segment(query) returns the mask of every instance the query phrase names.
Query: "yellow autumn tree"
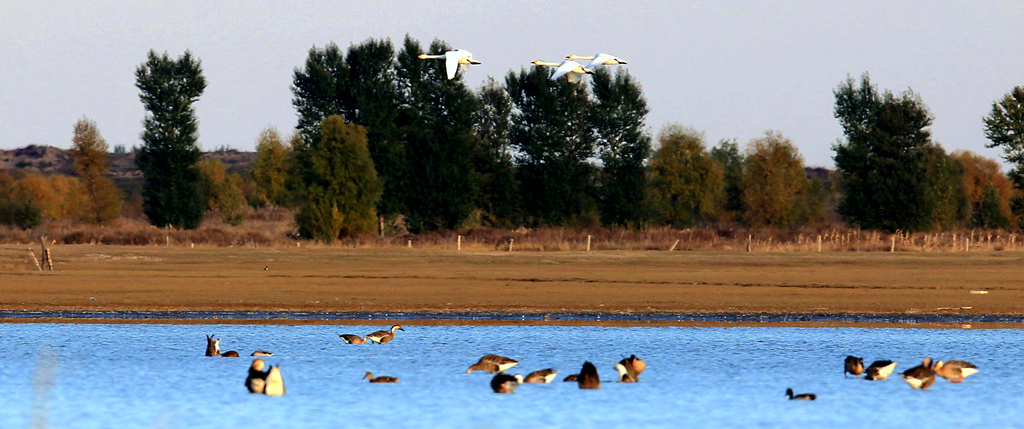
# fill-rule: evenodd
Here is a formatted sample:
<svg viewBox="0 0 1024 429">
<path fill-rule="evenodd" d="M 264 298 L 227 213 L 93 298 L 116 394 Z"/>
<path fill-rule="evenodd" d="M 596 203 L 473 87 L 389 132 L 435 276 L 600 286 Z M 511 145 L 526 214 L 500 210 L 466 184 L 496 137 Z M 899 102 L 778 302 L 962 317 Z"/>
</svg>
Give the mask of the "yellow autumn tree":
<svg viewBox="0 0 1024 429">
<path fill-rule="evenodd" d="M 87 118 L 83 118 L 74 125 L 73 145 L 70 151 L 73 158 L 73 168 L 80 181 L 82 193 L 82 204 L 79 209 L 79 218 L 86 222 L 98 224 L 110 224 L 120 217 L 121 211 L 121 196 L 112 179 L 108 177 L 109 167 L 107 160 L 108 145 L 100 134 L 95 123 Z"/>
</svg>

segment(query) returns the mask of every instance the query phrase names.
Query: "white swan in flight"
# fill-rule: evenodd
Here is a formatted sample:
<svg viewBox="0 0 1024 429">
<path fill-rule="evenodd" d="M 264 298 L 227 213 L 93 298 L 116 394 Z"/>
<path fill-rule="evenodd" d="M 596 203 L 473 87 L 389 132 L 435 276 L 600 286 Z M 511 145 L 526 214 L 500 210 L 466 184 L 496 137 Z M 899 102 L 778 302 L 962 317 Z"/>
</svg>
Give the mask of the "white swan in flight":
<svg viewBox="0 0 1024 429">
<path fill-rule="evenodd" d="M 566 58 L 572 60 L 591 60 L 591 62 L 586 65 L 586 68 L 594 69 L 596 67 L 600 65 L 614 65 L 627 64 L 626 61 L 612 55 L 603 53 L 599 53 L 591 56 L 567 55 Z"/>
<path fill-rule="evenodd" d="M 454 79 L 459 68 L 464 72 L 468 69 L 470 64 L 477 65 L 482 63 L 473 59 L 472 53 L 463 49 L 448 51 L 443 54 L 435 55 L 422 54 L 417 57 L 421 59 L 445 59 L 448 80 Z"/>
<path fill-rule="evenodd" d="M 550 79 L 555 80 L 563 75 L 567 75 L 567 78 L 570 83 L 574 83 L 578 82 L 583 74 L 594 74 L 593 70 L 584 67 L 578 62 L 570 60 L 566 60 L 561 63 L 557 63 L 545 62 L 540 60 L 536 60 L 531 63 L 541 66 L 557 67 Z"/>
</svg>

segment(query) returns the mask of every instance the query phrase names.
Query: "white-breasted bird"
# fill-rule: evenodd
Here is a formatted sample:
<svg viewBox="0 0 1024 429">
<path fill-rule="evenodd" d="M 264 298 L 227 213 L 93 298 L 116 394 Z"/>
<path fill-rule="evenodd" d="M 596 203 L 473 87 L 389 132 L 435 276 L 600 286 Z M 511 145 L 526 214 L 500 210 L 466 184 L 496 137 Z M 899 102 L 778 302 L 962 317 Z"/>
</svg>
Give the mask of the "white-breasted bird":
<svg viewBox="0 0 1024 429">
<path fill-rule="evenodd" d="M 534 65 L 541 66 L 556 67 L 555 71 L 552 75 L 550 79 L 555 80 L 564 75 L 566 75 L 569 82 L 572 83 L 576 83 L 580 81 L 583 74 L 594 74 L 593 70 L 584 67 L 578 62 L 570 60 L 566 60 L 561 63 L 557 63 L 545 62 L 541 60 L 536 60 L 532 62 Z"/>
<path fill-rule="evenodd" d="M 594 69 L 598 66 L 605 65 L 618 65 L 627 64 L 626 60 L 604 53 L 597 53 L 599 54 L 588 56 L 583 56 L 570 54 L 566 56 L 567 59 L 574 60 L 592 60 L 584 67 L 590 69 Z"/>
<path fill-rule="evenodd" d="M 456 49 L 438 55 L 422 54 L 417 57 L 420 59 L 444 59 L 448 80 L 454 79 L 458 70 L 466 72 L 471 64 L 477 65 L 482 63 L 475 60 L 471 52 L 463 49 Z"/>
</svg>

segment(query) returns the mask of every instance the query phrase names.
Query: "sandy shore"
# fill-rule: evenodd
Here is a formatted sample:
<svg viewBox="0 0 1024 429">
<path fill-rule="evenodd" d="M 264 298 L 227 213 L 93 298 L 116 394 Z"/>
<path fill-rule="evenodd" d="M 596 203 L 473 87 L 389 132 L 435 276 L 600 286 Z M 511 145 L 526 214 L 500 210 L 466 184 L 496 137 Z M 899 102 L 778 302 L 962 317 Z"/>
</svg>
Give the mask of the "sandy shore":
<svg viewBox="0 0 1024 429">
<path fill-rule="evenodd" d="M 610 313 L 683 312 L 790 314 L 833 313 L 855 314 L 1024 315 L 1024 254 L 1013 252 L 960 253 L 880 253 L 608 252 L 470 252 L 406 249 L 297 248 L 209 248 L 94 246 L 53 246 L 57 271 L 37 272 L 25 246 L 0 245 L 0 312 L 98 311 L 174 311 L 395 312 L 495 312 L 540 313 L 561 311 Z M 219 323 L 363 323 L 356 320 L 308 321 L 214 319 Z M 469 324 L 475 321 L 433 320 L 425 323 Z M 65 317 L 5 321 L 70 321 Z M 595 324 L 591 321 L 542 321 L 546 323 Z M 207 323 L 200 320 L 173 320 L 177 323 Z M 144 318 L 141 323 L 168 323 Z M 645 321 L 621 322 L 634 326 Z"/>
</svg>

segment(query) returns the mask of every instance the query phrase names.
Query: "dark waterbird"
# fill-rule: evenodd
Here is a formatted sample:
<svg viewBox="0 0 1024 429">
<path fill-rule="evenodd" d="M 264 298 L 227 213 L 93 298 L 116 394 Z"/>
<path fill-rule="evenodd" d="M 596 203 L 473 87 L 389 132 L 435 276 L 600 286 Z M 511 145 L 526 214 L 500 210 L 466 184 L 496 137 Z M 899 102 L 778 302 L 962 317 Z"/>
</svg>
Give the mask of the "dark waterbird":
<svg viewBox="0 0 1024 429">
<path fill-rule="evenodd" d="M 816 394 L 807 393 L 803 393 L 794 395 L 792 388 L 787 388 L 786 394 L 790 400 L 816 400 Z"/>
</svg>

